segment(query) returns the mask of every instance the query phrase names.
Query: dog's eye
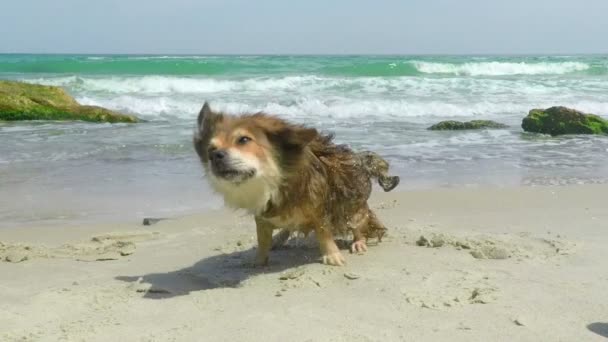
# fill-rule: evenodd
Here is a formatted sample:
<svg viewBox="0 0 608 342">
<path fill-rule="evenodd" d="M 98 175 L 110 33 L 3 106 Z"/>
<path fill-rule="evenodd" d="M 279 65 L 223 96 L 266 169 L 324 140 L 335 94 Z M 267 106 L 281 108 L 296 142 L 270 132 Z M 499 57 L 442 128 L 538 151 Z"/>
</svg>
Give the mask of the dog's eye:
<svg viewBox="0 0 608 342">
<path fill-rule="evenodd" d="M 250 137 L 244 136 L 242 136 L 238 138 L 237 142 L 239 145 L 243 145 L 248 143 L 248 142 L 252 140 Z"/>
</svg>

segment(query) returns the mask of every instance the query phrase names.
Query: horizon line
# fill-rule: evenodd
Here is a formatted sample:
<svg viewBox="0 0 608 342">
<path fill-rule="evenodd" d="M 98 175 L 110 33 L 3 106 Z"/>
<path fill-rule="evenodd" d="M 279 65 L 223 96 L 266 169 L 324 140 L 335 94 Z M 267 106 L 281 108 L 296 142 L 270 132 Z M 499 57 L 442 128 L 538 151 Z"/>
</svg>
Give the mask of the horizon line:
<svg viewBox="0 0 608 342">
<path fill-rule="evenodd" d="M 227 57 L 246 56 L 258 56 L 263 57 L 274 56 L 297 57 L 351 57 L 355 56 L 378 57 L 407 57 L 430 56 L 488 56 L 486 57 L 499 56 L 523 57 L 532 56 L 599 56 L 608 55 L 608 51 L 604 52 L 575 52 L 569 53 L 565 52 L 559 53 L 541 53 L 537 52 L 525 53 L 144 53 L 94 53 L 72 52 L 0 52 L 0 55 L 46 55 L 53 56 L 70 55 L 93 56 L 223 56 Z"/>
</svg>

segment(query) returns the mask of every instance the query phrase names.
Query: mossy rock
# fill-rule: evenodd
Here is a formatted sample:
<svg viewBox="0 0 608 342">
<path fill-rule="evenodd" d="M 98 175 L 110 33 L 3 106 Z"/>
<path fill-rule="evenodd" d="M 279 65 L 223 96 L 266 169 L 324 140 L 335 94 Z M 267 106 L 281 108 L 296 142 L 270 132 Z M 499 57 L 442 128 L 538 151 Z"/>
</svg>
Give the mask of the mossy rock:
<svg viewBox="0 0 608 342">
<path fill-rule="evenodd" d="M 576 110 L 565 107 L 558 106 L 545 109 L 532 109 L 522 122 L 522 128 L 527 132 L 548 134 L 552 136 L 570 134 L 608 134 L 608 121 L 594 114 L 586 114 Z"/>
<path fill-rule="evenodd" d="M 77 120 L 93 122 L 107 122 L 114 123 L 118 122 L 133 123 L 140 121 L 137 117 L 123 114 L 97 106 L 84 106 L 79 104 L 64 90 L 58 87 L 10 81 L 4 81 L 0 80 L 0 120 L 10 121 L 29 120 Z"/>
<path fill-rule="evenodd" d="M 489 120 L 474 120 L 465 122 L 449 120 L 447 121 L 443 121 L 429 127 L 428 126 L 428 130 L 464 130 L 487 129 L 501 129 L 508 128 L 508 126 L 504 124 Z"/>
</svg>

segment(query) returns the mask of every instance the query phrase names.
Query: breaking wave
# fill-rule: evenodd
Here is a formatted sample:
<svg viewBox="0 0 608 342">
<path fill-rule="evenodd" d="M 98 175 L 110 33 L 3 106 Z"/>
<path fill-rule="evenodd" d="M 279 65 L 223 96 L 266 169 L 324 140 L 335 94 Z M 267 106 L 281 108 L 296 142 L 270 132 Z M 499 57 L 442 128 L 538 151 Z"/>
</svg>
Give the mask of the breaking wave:
<svg viewBox="0 0 608 342">
<path fill-rule="evenodd" d="M 419 72 L 429 74 L 447 74 L 473 76 L 495 76 L 518 75 L 551 75 L 549 74 L 559 75 L 588 70 L 590 67 L 588 64 L 580 62 L 544 62 L 538 63 L 516 62 L 499 62 L 495 61 L 489 62 L 472 62 L 460 64 L 416 61 L 412 62 Z"/>
</svg>

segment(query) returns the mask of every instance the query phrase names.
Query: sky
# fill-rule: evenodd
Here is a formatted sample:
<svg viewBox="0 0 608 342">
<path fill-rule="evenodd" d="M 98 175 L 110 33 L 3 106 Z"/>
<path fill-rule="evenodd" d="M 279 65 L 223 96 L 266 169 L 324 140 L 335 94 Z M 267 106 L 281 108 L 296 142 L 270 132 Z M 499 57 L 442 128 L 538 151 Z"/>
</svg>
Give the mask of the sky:
<svg viewBox="0 0 608 342">
<path fill-rule="evenodd" d="M 27 0 L 2 0 L 0 4 L 0 53 L 77 53 L 100 54 L 106 53 L 173 54 L 553 54 L 608 53 L 608 25 L 605 18 L 608 11 L 608 0 L 336 0 Z"/>
</svg>

